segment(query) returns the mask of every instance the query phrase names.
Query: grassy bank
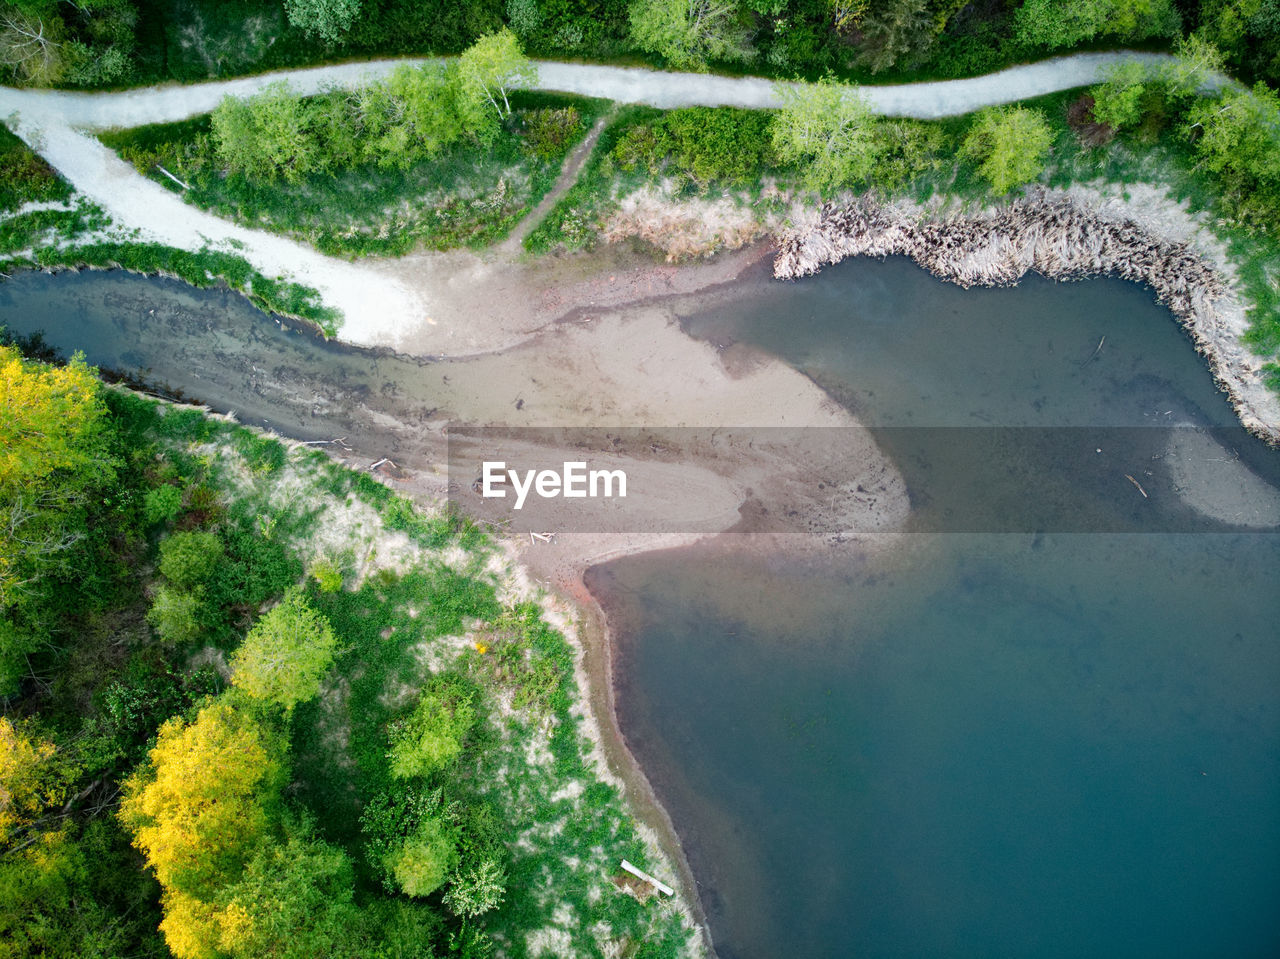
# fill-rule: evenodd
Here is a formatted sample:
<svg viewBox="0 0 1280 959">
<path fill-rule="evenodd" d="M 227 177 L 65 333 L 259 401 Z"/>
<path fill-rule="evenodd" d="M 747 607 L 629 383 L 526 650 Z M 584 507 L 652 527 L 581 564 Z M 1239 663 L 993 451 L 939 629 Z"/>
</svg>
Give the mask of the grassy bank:
<svg viewBox="0 0 1280 959">
<path fill-rule="evenodd" d="M 551 189 L 566 154 L 580 141 L 607 103 L 589 98 L 518 92 L 511 97 L 513 112 L 490 143 L 466 141 L 450 145 L 433 157 L 391 167 L 375 161 L 312 172 L 294 181 L 274 181 L 228 173 L 220 161 L 208 114 L 186 121 L 103 134 L 101 139 L 147 176 L 194 205 L 237 223 L 277 232 L 310 244 L 325 254 L 349 257 L 372 255 L 400 256 L 417 249 L 445 250 L 460 247 L 484 247 L 500 240 Z M 553 140 L 531 140 L 553 117 L 565 119 Z M 191 187 L 186 190 L 158 170 L 162 166 Z M 346 95 L 333 93 L 323 100 L 335 101 Z"/>
<path fill-rule="evenodd" d="M 682 913 L 655 899 L 636 899 L 619 878 L 622 857 L 663 873 L 619 793 L 592 764 L 574 672 L 575 650 L 517 584 L 507 560 L 477 528 L 447 512 L 421 510 L 366 473 L 343 468 L 324 455 L 209 416 L 94 384 L 82 367 L 71 376 L 99 407 L 68 440 L 71 446 L 109 450 L 111 470 L 83 475 L 93 489 L 85 509 L 58 520 L 89 533 L 68 543 L 70 566 L 6 545 L 4 569 L 39 569 L 38 589 L 0 605 L 0 651 L 11 668 L 4 734 L 37 756 L 23 773 L 46 778 L 42 799 L 23 800 L 0 832 L 0 877 L 15 894 L 0 904 L 0 932 L 28 955 L 193 955 L 190 936 L 219 935 L 218 956 L 261 956 L 288 944 L 309 954 L 417 956 L 536 956 L 551 948 L 583 956 L 671 957 L 700 954 L 700 941 Z M 254 654 L 279 617 L 301 607 L 335 639 L 291 681 L 288 705 L 254 682 L 284 674 L 256 672 Z M 286 772 L 233 783 L 234 763 L 207 761 L 196 779 L 178 773 L 167 745 L 183 735 L 193 751 L 223 735 L 242 738 L 237 761 Z M 220 837 L 191 784 L 235 808 L 252 804 L 234 833 Z M 235 867 L 197 883 L 167 865 L 167 851 L 190 844 L 198 861 Z M 58 893 L 44 889 L 35 850 L 76 864 Z M 167 829 L 168 811 L 206 825 L 156 846 L 147 829 Z M 9 377 L 55 385 L 60 374 L 29 362 Z M 286 663 L 311 640 L 295 631 L 283 652 Z M 57 487 L 71 480 L 53 473 L 36 481 Z M 186 896 L 203 904 L 195 913 L 178 908 Z M 166 789 L 167 806 L 141 801 Z"/>
</svg>

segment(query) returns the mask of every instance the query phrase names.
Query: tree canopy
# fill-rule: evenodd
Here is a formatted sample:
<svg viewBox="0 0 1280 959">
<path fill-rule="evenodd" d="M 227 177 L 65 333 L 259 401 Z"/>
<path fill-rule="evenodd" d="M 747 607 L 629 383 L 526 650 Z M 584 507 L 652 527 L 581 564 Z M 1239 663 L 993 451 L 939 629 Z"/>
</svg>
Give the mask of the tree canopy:
<svg viewBox="0 0 1280 959">
<path fill-rule="evenodd" d="M 750 60 L 754 54 L 747 39 L 748 34 L 737 5 L 733 0 L 632 0 L 629 10 L 632 41 L 642 50 L 656 54 L 677 68 L 704 69 L 710 60 Z"/>
<path fill-rule="evenodd" d="M 803 87 L 780 86 L 779 91 L 783 104 L 773 123 L 772 140 L 775 152 L 782 162 L 804 165 L 804 180 L 810 187 L 825 192 L 862 183 L 871 177 L 879 149 L 875 117 L 854 90 L 826 79 Z"/>
<path fill-rule="evenodd" d="M 481 38 L 460 55 L 458 69 L 462 85 L 492 107 L 501 119 L 509 116 L 511 111 L 508 94 L 515 87 L 531 85 L 536 77 L 536 68 L 523 53 L 516 35 L 508 28 Z"/>
<path fill-rule="evenodd" d="M 333 661 L 338 641 L 327 619 L 311 607 L 300 590 L 296 588 L 288 591 L 280 603 L 259 619 L 231 658 L 232 682 L 252 697 L 269 701 L 287 710 L 317 696 L 321 678 Z"/>
<path fill-rule="evenodd" d="M 284 771 L 279 742 L 259 724 L 224 700 L 204 707 L 189 725 L 176 717 L 163 724 L 147 764 L 126 780 L 119 817 L 134 835 L 134 842 L 166 891 L 205 898 L 241 874 L 247 861 L 269 832 Z"/>
<path fill-rule="evenodd" d="M 211 115 L 212 130 L 218 151 L 229 172 L 260 180 L 285 179 L 295 181 L 317 168 L 320 160 L 314 139 L 310 137 L 301 98 L 282 80 L 266 86 L 258 95 L 247 98 L 225 97 Z"/>
<path fill-rule="evenodd" d="M 1016 39 L 1025 44 L 1055 49 L 1068 47 L 1091 40 L 1099 36 L 1111 36 L 1130 41 L 1153 37 L 1169 37 L 1177 34 L 1182 20 L 1172 0 L 1027 0 L 1016 12 L 1014 22 Z"/>
<path fill-rule="evenodd" d="M 475 722 L 475 714 L 470 693 L 460 683 L 437 679 L 430 684 L 409 716 L 392 724 L 389 731 L 391 745 L 388 755 L 392 774 L 398 778 L 425 776 L 445 767 L 462 752 L 464 738 Z"/>
<path fill-rule="evenodd" d="M 285 0 L 285 7 L 290 23 L 329 42 L 339 41 L 347 34 L 360 12 L 361 0 Z"/>
<path fill-rule="evenodd" d="M 978 171 L 991 185 L 996 194 L 1003 195 L 1016 187 L 1033 181 L 1043 169 L 1043 160 L 1052 145 L 1052 133 L 1047 121 L 1039 111 L 1022 107 L 996 107 L 979 112 L 961 146 L 961 154 L 978 162 Z"/>
</svg>

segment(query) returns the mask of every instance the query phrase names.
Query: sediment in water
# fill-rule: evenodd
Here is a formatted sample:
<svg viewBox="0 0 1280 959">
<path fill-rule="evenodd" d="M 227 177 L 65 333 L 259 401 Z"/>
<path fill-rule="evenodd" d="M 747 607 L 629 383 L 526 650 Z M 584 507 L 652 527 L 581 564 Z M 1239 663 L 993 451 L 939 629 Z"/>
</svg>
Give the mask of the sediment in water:
<svg viewBox="0 0 1280 959">
<path fill-rule="evenodd" d="M 780 234 L 774 265 L 775 278 L 792 279 L 814 274 L 824 266 L 851 256 L 907 255 L 936 276 L 965 287 L 1014 285 L 1029 269 L 1059 281 L 1106 275 L 1147 284 L 1182 323 L 1199 351 L 1207 357 L 1219 387 L 1228 394 L 1243 425 L 1270 443 L 1280 443 L 1280 404 L 1263 382 L 1263 358 L 1251 354 L 1241 341 L 1243 312 L 1242 302 L 1220 270 L 1187 242 L 1167 240 L 1132 219 L 1101 214 L 1068 195 L 1043 192 L 979 214 L 939 219 L 920 208 L 882 204 L 864 199 L 821 206 L 813 222 Z"/>
</svg>

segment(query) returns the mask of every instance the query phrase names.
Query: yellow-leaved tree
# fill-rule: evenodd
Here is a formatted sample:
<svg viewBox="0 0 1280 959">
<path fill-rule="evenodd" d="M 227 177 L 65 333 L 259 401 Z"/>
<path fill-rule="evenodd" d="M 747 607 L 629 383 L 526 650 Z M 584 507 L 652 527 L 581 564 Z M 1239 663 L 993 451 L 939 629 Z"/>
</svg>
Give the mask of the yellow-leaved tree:
<svg viewBox="0 0 1280 959">
<path fill-rule="evenodd" d="M 171 950 L 180 959 L 204 959 L 218 954 L 221 891 L 238 879 L 258 848 L 272 836 L 279 814 L 279 799 L 285 775 L 283 746 L 279 739 L 245 711 L 222 699 L 202 709 L 190 725 L 175 717 L 162 726 L 148 762 L 126 781 L 120 816 L 164 890 L 165 918 L 161 927 Z"/>
<path fill-rule="evenodd" d="M 75 776 L 75 768 L 64 760 L 54 744 L 38 735 L 27 723 L 14 723 L 0 716 L 0 849 L 14 844 L 43 818 L 48 810 L 61 806 L 67 798 L 69 787 Z"/>
<path fill-rule="evenodd" d="M 39 644 L 29 624 L 20 627 L 13 618 L 13 607 L 45 575 L 65 571 L 71 548 L 88 534 L 87 506 L 115 477 L 116 462 L 111 453 L 109 422 L 95 374 L 79 354 L 63 367 L 25 361 L 14 347 L 0 345 L 0 692 L 10 691 L 20 676 L 27 654 Z"/>
</svg>

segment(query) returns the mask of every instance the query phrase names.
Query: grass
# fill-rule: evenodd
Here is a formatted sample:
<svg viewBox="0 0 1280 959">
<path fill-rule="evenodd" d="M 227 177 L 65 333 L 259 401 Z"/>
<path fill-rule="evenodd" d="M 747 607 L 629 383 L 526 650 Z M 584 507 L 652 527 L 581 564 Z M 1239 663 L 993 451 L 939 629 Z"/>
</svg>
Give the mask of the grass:
<svg viewBox="0 0 1280 959">
<path fill-rule="evenodd" d="M 238 223 L 288 235 L 331 255 L 353 258 L 367 255 L 400 256 L 420 248 L 435 250 L 486 246 L 503 238 L 553 186 L 564 157 L 582 138 L 607 102 L 583 97 L 518 92 L 511 100 L 515 113 L 492 144 L 480 148 L 471 143 L 453 145 L 435 157 L 404 169 L 384 168 L 372 163 L 344 170 L 317 172 L 296 182 L 257 182 L 224 173 L 218 160 L 207 115 L 181 122 L 106 133 L 101 139 L 157 182 L 192 204 Z M 520 125 L 534 110 L 574 107 L 580 118 L 577 132 L 553 155 L 536 155 L 526 148 Z M 186 191 L 159 172 L 158 163 L 192 186 Z"/>
<path fill-rule="evenodd" d="M 66 201 L 70 199 L 72 191 L 68 184 L 43 160 L 5 126 L 0 125 L 0 213 L 12 212 L 29 202 L 51 202 Z"/>
<path fill-rule="evenodd" d="M 661 116 L 663 111 L 643 106 L 626 106 L 620 108 L 614 118 L 602 132 L 573 186 L 563 195 L 542 221 L 524 240 L 524 247 L 532 253 L 545 253 L 557 249 L 578 249 L 591 245 L 595 239 L 595 230 L 610 204 L 619 194 L 648 182 L 649 176 L 643 171 L 627 174 L 617 168 L 610 158 L 613 149 L 630 128 Z"/>
<path fill-rule="evenodd" d="M 80 199 L 69 209 L 40 209 L 0 219 L 0 256 L 11 256 L 17 253 L 74 241 L 77 237 L 102 231 L 109 225 L 110 219 L 98 206 Z"/>
</svg>

